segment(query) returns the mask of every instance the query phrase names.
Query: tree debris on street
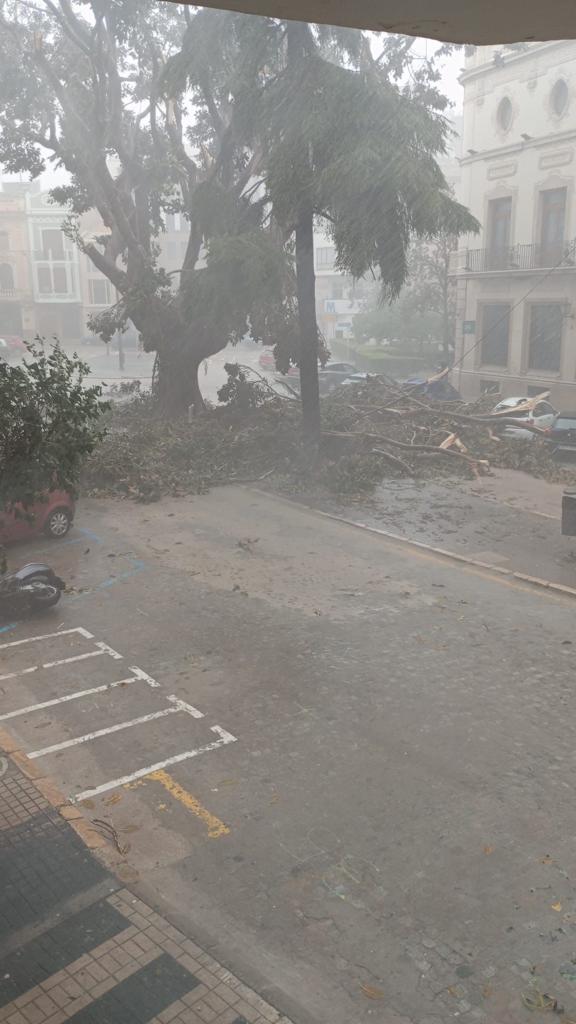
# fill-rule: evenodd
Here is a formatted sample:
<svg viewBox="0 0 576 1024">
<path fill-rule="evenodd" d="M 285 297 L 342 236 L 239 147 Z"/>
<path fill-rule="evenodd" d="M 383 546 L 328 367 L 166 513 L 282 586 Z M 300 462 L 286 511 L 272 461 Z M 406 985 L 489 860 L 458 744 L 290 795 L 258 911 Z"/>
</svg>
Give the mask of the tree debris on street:
<svg viewBox="0 0 576 1024">
<path fill-rule="evenodd" d="M 530 440 L 506 439 L 503 427 L 520 423 L 514 416 L 492 412 L 499 396 L 484 396 L 472 403 L 436 401 L 422 395 L 418 389 L 380 377 L 342 386 L 322 400 L 322 435 L 318 449 L 312 452 L 303 442 L 297 401 L 288 393 L 282 394 L 257 373 L 235 365 L 229 367 L 229 381 L 220 394 L 227 402 L 191 420 L 169 420 L 159 415 L 152 398 L 138 395 L 109 413 L 108 434 L 89 459 L 85 475 L 85 488 L 94 494 L 112 494 L 144 501 L 155 500 L 166 494 L 200 493 L 218 484 L 260 482 L 288 492 L 318 486 L 337 493 L 355 494 L 370 491 L 386 477 L 436 478 L 440 475 L 471 478 L 490 473 L 493 467 L 515 468 L 552 481 L 576 483 L 576 474 L 556 463 L 544 432 L 521 420 L 521 427 L 534 435 Z M 527 402 L 527 411 L 542 397 Z"/>
</svg>

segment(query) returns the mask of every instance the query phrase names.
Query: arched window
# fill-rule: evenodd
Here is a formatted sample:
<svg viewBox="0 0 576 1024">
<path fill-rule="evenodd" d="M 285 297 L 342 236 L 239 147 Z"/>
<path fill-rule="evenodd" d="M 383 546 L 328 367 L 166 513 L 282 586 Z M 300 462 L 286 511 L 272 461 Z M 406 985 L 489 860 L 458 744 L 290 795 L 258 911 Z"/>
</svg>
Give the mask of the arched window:
<svg viewBox="0 0 576 1024">
<path fill-rule="evenodd" d="M 497 123 L 501 131 L 506 132 L 510 129 L 512 123 L 513 115 L 512 103 L 508 97 L 503 97 L 500 101 L 497 108 Z"/>
<path fill-rule="evenodd" d="M 569 95 L 568 86 L 564 79 L 558 79 L 552 89 L 550 96 L 550 105 L 553 114 L 560 118 L 565 113 L 568 105 Z"/>
</svg>

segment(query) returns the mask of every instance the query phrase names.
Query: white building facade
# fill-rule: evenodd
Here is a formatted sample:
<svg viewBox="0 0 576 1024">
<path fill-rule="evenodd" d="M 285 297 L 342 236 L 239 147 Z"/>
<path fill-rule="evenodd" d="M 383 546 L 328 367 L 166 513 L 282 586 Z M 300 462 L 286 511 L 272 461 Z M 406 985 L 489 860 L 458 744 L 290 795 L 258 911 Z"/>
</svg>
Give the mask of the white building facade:
<svg viewBox="0 0 576 1024">
<path fill-rule="evenodd" d="M 61 230 L 66 211 L 53 203 L 47 193 L 31 190 L 26 194 L 26 203 L 29 237 L 30 265 L 35 316 L 38 333 L 47 338 L 55 336 L 64 341 L 77 341 L 82 335 L 82 300 L 80 282 L 79 252 L 75 245 Z"/>
<path fill-rule="evenodd" d="M 459 197 L 481 223 L 481 235 L 462 239 L 452 267 L 458 283 L 458 314 L 453 382 L 467 399 L 486 391 L 499 391 L 504 395 L 525 395 L 550 390 L 557 407 L 576 408 L 576 42 L 570 41 L 498 47 L 469 48 L 461 79 L 464 89 L 463 151 Z"/>
<path fill-rule="evenodd" d="M 314 233 L 314 253 L 316 284 L 316 310 L 318 327 L 328 347 L 334 347 L 334 342 L 340 353 L 350 357 L 346 343 L 353 338 L 353 319 L 362 309 L 362 297 L 366 289 L 364 282 L 355 282 L 336 268 L 336 249 L 330 236 L 318 227 Z M 335 359 L 338 353 L 334 351 Z"/>
</svg>

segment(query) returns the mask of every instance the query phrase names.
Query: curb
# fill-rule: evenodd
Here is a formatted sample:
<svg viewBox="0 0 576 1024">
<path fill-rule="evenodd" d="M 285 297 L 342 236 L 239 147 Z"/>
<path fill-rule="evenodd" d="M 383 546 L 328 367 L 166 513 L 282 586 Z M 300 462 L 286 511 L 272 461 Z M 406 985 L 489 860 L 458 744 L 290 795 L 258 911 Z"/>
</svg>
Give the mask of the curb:
<svg viewBox="0 0 576 1024">
<path fill-rule="evenodd" d="M 512 580 L 524 583 L 536 589 L 543 589 L 563 597 L 576 599 L 576 588 L 548 580 L 491 563 L 487 563 L 470 557 L 419 541 L 376 527 L 322 510 L 301 502 L 254 487 L 246 488 L 264 497 L 279 501 L 294 508 L 303 509 L 316 515 L 384 538 L 397 544 L 412 548 L 432 554 L 445 561 L 450 561 Z"/>
<path fill-rule="evenodd" d="M 82 814 L 61 792 L 50 777 L 44 775 L 19 747 L 17 742 L 11 734 L 4 729 L 0 727 L 0 746 L 6 755 L 32 783 L 41 795 L 61 816 L 74 830 L 86 847 L 92 851 L 109 847 L 108 842 L 90 824 Z"/>
<path fill-rule="evenodd" d="M 369 525 L 305 506 L 310 510 L 321 516 L 367 532 L 382 536 L 394 542 L 419 549 L 435 555 L 445 560 L 452 561 L 528 584 L 533 587 L 555 592 L 564 597 L 576 598 L 576 588 L 534 576 L 491 563 L 488 563 L 418 541 Z"/>
</svg>

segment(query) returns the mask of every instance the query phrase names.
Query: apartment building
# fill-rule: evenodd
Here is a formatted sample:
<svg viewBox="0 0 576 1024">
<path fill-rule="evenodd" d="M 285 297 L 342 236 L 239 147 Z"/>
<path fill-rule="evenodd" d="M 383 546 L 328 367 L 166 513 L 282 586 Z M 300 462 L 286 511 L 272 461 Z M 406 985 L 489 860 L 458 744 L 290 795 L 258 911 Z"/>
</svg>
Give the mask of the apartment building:
<svg viewBox="0 0 576 1024">
<path fill-rule="evenodd" d="M 335 341 L 344 342 L 353 336 L 353 318 L 362 308 L 362 296 L 366 289 L 363 282 L 355 282 L 336 268 L 336 251 L 333 241 L 326 233 L 319 229 L 314 232 L 314 249 L 316 284 L 316 310 L 318 326 L 328 346 Z"/>
<path fill-rule="evenodd" d="M 459 290 L 454 382 L 466 399 L 486 391 L 499 390 L 505 395 L 535 394 L 549 389 L 557 406 L 576 409 L 576 157 L 576 45 L 575 41 L 517 44 L 501 47 L 469 47 L 461 80 L 464 90 L 463 147 L 459 196 L 481 223 L 481 235 L 462 239 L 452 267 Z"/>
<path fill-rule="evenodd" d="M 48 193 L 32 190 L 26 193 L 26 203 L 29 249 L 30 269 L 34 307 L 35 331 L 45 338 L 56 337 L 63 342 L 79 340 L 83 334 L 81 289 L 80 284 L 80 253 L 72 241 L 62 230 L 62 224 L 67 212 L 52 202 Z"/>
<path fill-rule="evenodd" d="M 38 183 L 5 181 L 0 184 L 0 334 L 19 336 L 31 341 L 35 336 L 56 337 L 65 344 L 76 344 L 90 336 L 89 318 L 104 311 L 116 301 L 116 291 L 111 283 L 61 230 L 67 214 L 66 209 L 53 203 L 48 193 L 42 192 Z M 161 264 L 169 273 L 180 270 L 188 239 L 188 225 L 181 213 L 166 214 L 166 229 L 159 238 Z M 97 212 L 90 211 L 82 217 L 82 234 L 87 237 L 101 235 L 105 230 Z M 129 327 L 124 339 L 135 344 L 137 339 L 135 330 Z M 176 286 L 180 278 L 174 273 L 173 280 Z"/>
<path fill-rule="evenodd" d="M 29 248 L 25 191 L 19 183 L 0 192 L 0 335 L 33 336 L 35 328 L 33 295 L 30 275 Z"/>
</svg>

